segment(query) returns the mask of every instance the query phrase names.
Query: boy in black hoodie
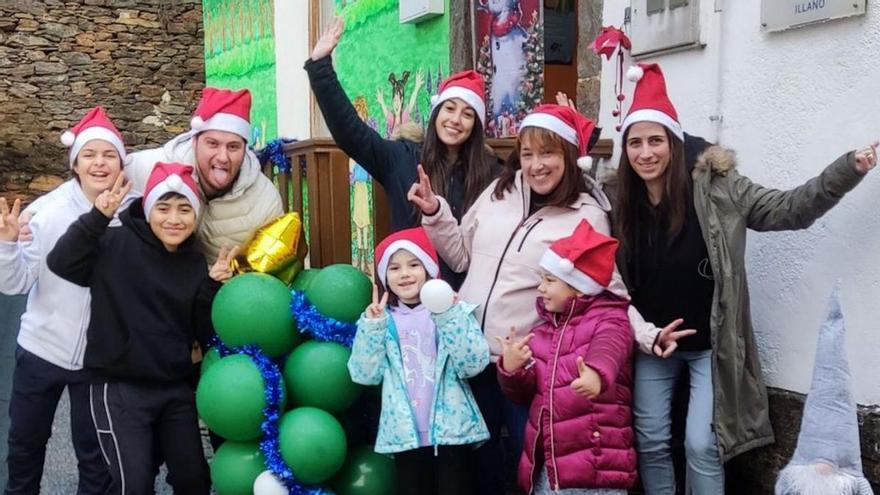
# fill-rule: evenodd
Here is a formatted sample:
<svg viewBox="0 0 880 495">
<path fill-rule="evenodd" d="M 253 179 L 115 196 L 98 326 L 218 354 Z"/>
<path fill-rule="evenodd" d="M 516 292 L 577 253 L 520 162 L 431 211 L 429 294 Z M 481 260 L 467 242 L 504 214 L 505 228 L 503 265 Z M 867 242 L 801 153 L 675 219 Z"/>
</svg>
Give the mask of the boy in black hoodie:
<svg viewBox="0 0 880 495">
<path fill-rule="evenodd" d="M 90 396 L 92 412 L 104 456 L 110 467 L 112 482 L 109 493 L 122 495 L 153 493 L 155 448 L 161 448 L 175 493 L 209 494 L 210 478 L 202 447 L 194 396 L 188 381 L 193 371 L 191 352 L 193 339 L 205 347 L 214 332 L 210 317 L 212 300 L 222 282 L 231 277 L 230 260 L 237 254 L 223 252 L 209 271 L 204 256 L 198 251 L 193 234 L 200 205 L 197 185 L 192 178 L 193 168 L 189 165 L 157 163 L 147 183 L 144 197 L 119 215 L 122 227 L 106 228 L 131 184 L 122 185 L 122 174 L 112 189 L 99 195 L 91 212 L 82 215 L 58 241 L 46 260 L 50 269 L 64 279 L 92 290 L 91 313 L 84 364 L 91 377 Z"/>
</svg>

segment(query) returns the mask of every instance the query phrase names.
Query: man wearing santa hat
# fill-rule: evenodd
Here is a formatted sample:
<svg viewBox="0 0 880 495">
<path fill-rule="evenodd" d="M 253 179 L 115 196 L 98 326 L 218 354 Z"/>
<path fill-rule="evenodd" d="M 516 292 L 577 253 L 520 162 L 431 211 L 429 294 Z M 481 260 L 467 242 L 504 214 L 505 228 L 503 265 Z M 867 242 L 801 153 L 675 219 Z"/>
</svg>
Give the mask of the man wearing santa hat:
<svg viewBox="0 0 880 495">
<path fill-rule="evenodd" d="M 202 196 L 206 204 L 200 219 L 197 235 L 200 246 L 209 262 L 215 261 L 221 248 L 244 244 L 257 228 L 283 213 L 280 196 L 272 182 L 262 174 L 259 161 L 253 151 L 247 147 L 251 134 L 250 116 L 251 93 L 246 89 L 236 91 L 206 87 L 191 122 L 191 130 L 172 139 L 162 147 L 133 153 L 126 160 L 125 172 L 136 191 L 142 191 L 155 162 L 180 162 L 194 165 Z"/>
</svg>

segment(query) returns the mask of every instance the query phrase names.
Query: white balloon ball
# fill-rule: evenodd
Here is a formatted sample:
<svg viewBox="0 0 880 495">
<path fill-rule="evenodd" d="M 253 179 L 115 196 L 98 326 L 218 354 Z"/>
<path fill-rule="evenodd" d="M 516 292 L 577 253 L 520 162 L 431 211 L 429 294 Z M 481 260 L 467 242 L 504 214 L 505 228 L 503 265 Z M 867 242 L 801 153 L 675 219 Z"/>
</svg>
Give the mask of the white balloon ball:
<svg viewBox="0 0 880 495">
<path fill-rule="evenodd" d="M 254 495 L 288 495 L 288 490 L 283 483 L 279 480 L 268 470 L 266 470 L 259 475 L 255 480 L 253 488 Z"/>
<path fill-rule="evenodd" d="M 438 279 L 433 279 L 426 282 L 421 289 L 420 294 L 421 301 L 430 312 L 435 313 L 441 313 L 447 311 L 453 304 L 455 295 L 453 290 L 449 284 L 442 280 Z"/>
</svg>

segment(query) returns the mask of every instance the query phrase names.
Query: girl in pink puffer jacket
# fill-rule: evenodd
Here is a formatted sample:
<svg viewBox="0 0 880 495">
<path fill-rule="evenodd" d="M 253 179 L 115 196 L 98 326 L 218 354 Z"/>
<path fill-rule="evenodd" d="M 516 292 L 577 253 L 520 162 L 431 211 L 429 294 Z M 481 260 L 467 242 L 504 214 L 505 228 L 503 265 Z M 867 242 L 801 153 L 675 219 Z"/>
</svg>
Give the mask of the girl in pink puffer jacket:
<svg viewBox="0 0 880 495">
<path fill-rule="evenodd" d="M 555 241 L 540 260 L 543 270 L 536 308 L 543 321 L 522 339 L 516 339 L 514 328 L 506 339 L 499 339 L 504 350 L 498 364 L 500 385 L 512 401 L 531 404 L 525 434 L 525 447 L 519 464 L 518 484 L 529 493 L 559 493 L 569 495 L 625 495 L 636 479 L 636 456 L 631 416 L 631 405 L 633 333 L 627 316 L 628 302 L 605 291 L 612 278 L 617 241 L 595 231 L 587 221 L 581 221 L 572 236 Z"/>
</svg>

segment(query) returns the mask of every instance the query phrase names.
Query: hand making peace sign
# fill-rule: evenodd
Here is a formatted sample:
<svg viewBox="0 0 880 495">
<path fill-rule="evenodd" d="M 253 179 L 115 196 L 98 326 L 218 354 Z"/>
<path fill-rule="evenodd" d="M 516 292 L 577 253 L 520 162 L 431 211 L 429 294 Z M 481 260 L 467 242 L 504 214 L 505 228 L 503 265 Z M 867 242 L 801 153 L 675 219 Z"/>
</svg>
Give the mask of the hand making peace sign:
<svg viewBox="0 0 880 495">
<path fill-rule="evenodd" d="M 509 373 L 513 373 L 528 363 L 532 358 L 532 352 L 527 343 L 535 336 L 532 332 L 520 339 L 515 339 L 516 333 L 515 327 L 511 327 L 508 336 L 503 339 L 497 335 L 495 337 L 502 347 L 502 362 L 504 370 Z"/>
<path fill-rule="evenodd" d="M 0 197 L 0 241 L 13 242 L 18 241 L 20 229 L 19 219 L 19 215 L 21 204 L 21 200 L 17 198 L 14 202 L 11 211 L 5 198 Z"/>
<path fill-rule="evenodd" d="M 415 206 L 419 208 L 423 214 L 428 216 L 436 214 L 440 206 L 439 201 L 433 191 L 431 184 L 430 179 L 425 172 L 421 164 L 417 168 L 419 181 L 412 185 L 407 195 L 408 200 L 412 202 Z"/>
<path fill-rule="evenodd" d="M 373 288 L 372 303 L 366 308 L 365 313 L 368 319 L 378 319 L 384 317 L 387 304 L 389 292 L 387 290 L 380 300 L 378 296 L 378 286 L 373 283 Z"/>
<path fill-rule="evenodd" d="M 120 173 L 110 190 L 103 191 L 95 200 L 95 207 L 108 218 L 112 218 L 118 209 L 126 195 L 131 189 L 132 185 L 130 181 L 126 181 L 123 174 Z"/>
<path fill-rule="evenodd" d="M 233 275 L 232 262 L 239 252 L 239 246 L 232 247 L 232 250 L 227 250 L 227 246 L 223 246 L 220 251 L 217 261 L 212 265 L 209 271 L 209 276 L 214 280 L 218 282 L 224 282 L 230 279 Z"/>
</svg>

